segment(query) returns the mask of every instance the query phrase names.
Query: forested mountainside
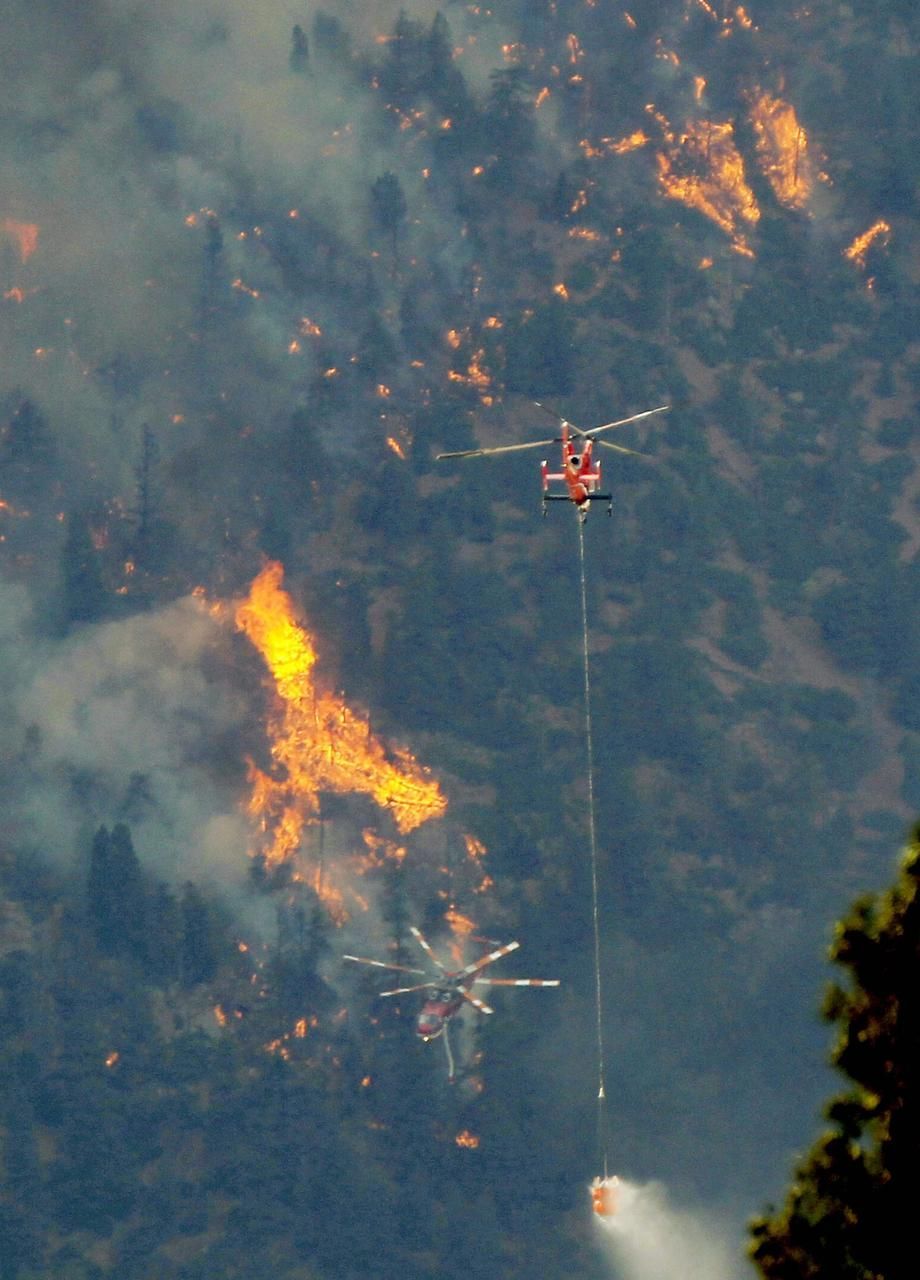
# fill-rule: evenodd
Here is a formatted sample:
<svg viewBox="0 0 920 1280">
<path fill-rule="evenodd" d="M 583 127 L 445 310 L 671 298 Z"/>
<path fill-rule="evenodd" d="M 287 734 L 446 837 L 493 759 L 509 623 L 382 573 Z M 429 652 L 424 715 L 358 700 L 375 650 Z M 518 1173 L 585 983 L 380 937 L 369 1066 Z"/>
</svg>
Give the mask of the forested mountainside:
<svg viewBox="0 0 920 1280">
<path fill-rule="evenodd" d="M 554 430 L 535 398 L 584 427 L 668 402 L 670 411 L 615 437 L 651 457 L 603 455 L 614 515 L 596 509 L 585 526 L 612 1146 L 617 1168 L 728 1212 L 739 1226 L 780 1190 L 792 1151 L 808 1143 L 825 1089 L 825 1035 L 814 1013 L 832 921 L 857 892 L 888 882 L 893 853 L 920 802 L 916 558 L 918 544 L 916 18 L 909 4 L 512 3 L 398 6 L 91 3 L 81 6 L 13 3 L 2 58 L 0 138 L 8 170 L 0 200 L 0 496 L 4 1069 L 3 1277 L 381 1274 L 596 1274 L 583 1186 L 597 1172 L 590 913 L 576 519 L 561 503 L 540 520 L 539 452 L 438 463 L 436 453 L 540 439 Z M 468 959 L 479 936 L 522 940 L 519 973 L 562 978 L 560 992 L 513 992 L 464 1036 L 462 1084 L 448 1088 L 440 1048 L 413 1039 L 411 997 L 394 1007 L 338 957 L 405 948 L 410 922 Z M 274 631 L 250 612 L 265 590 Z"/>
</svg>

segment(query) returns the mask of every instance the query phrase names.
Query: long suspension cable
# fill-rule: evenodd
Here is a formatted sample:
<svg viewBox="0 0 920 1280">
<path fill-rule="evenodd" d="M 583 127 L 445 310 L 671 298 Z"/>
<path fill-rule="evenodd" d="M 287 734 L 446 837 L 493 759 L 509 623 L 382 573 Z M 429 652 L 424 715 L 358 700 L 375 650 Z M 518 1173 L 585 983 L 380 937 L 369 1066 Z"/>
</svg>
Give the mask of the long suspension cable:
<svg viewBox="0 0 920 1280">
<path fill-rule="evenodd" d="M 601 961 L 597 864 L 598 859 L 595 811 L 593 741 L 591 702 L 584 534 L 583 522 L 577 518 L 579 546 L 583 652 L 583 670 L 587 767 L 587 789 L 591 874 L 595 983 L 596 1030 L 598 1066 L 598 1139 L 603 1159 L 604 1178 L 608 1178 L 608 1138 L 606 1108 Z"/>
</svg>

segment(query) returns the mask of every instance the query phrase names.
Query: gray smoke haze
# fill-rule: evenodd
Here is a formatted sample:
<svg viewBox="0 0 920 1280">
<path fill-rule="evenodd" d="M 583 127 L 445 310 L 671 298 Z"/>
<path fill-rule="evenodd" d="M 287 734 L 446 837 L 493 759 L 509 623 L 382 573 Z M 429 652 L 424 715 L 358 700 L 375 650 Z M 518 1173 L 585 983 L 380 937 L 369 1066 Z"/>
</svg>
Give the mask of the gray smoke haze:
<svg viewBox="0 0 920 1280">
<path fill-rule="evenodd" d="M 129 820 L 140 857 L 152 872 L 170 880 L 195 876 L 229 886 L 244 879 L 249 833 L 236 804 L 240 778 L 239 742 L 250 709 L 217 656 L 226 640 L 219 626 L 196 601 L 188 599 L 123 620 L 88 626 L 59 641 L 36 635 L 26 594 L 21 586 L 5 584 L 0 589 L 7 757 L 6 770 L 14 827 L 37 851 L 67 864 L 80 840 L 100 822 Z"/>
<path fill-rule="evenodd" d="M 238 450 L 240 440 L 256 439 L 267 477 L 286 484 L 282 434 L 296 406 L 310 406 L 317 355 L 307 340 L 290 352 L 303 316 L 320 323 L 335 360 L 348 358 L 356 343 L 354 309 L 325 276 L 314 290 L 305 282 L 315 257 L 341 255 L 343 278 L 369 269 L 369 185 L 384 170 L 398 171 L 409 204 L 408 248 L 456 273 L 471 257 L 455 216 L 444 217 L 422 176 L 424 147 L 413 130 L 382 130 L 372 93 L 351 68 L 334 67 L 313 51 L 307 74 L 294 75 L 289 64 L 292 26 L 310 31 L 317 8 L 284 0 L 244 2 L 93 0 L 76 8 L 53 0 L 10 0 L 0 61 L 0 141 L 7 159 L 0 202 L 0 406 L 8 416 L 24 398 L 37 406 L 53 442 L 53 455 L 28 501 L 32 518 L 15 529 L 22 552 L 3 586 L 9 737 L 21 744 L 18 829 L 54 856 L 65 856 L 89 825 L 130 814 L 140 854 L 165 875 L 192 875 L 198 865 L 241 875 L 246 839 L 238 813 L 242 754 L 239 743 L 248 707 L 230 679 L 207 670 L 220 629 L 188 599 L 61 635 L 47 633 L 61 584 L 57 570 L 71 512 L 106 506 L 128 527 L 136 516 L 139 438 L 145 424 L 155 432 L 158 460 L 154 500 L 183 561 L 177 596 L 197 580 L 212 586 L 228 557 L 227 523 L 236 516 L 246 575 L 259 553 Z M 485 93 L 490 70 L 503 64 L 499 25 L 450 13 L 464 74 Z M 347 25 L 358 60 L 378 51 L 404 6 L 388 2 L 371 6 L 323 5 Z M 384 308 L 395 286 L 384 268 L 376 273 Z M 438 5 L 414 6 L 411 18 L 430 24 Z M 292 485 L 270 501 L 303 500 Z M 9 477 L 0 474 L 0 499 L 11 493 Z"/>
<path fill-rule="evenodd" d="M 71 7 L 14 1 L 0 64 L 0 140 L 9 156 L 0 203 L 0 220 L 38 225 L 38 248 L 23 262 L 9 232 L 0 264 L 2 290 L 22 290 L 22 303 L 6 302 L 0 322 L 5 351 L 0 396 L 17 389 L 37 400 L 51 419 L 67 462 L 116 493 L 130 486 L 131 438 L 143 420 L 154 424 L 166 454 L 180 452 L 195 435 L 200 385 L 231 407 L 236 421 L 257 410 L 260 426 L 304 399 L 312 358 L 306 349 L 292 360 L 288 348 L 300 317 L 316 305 L 281 287 L 278 257 L 288 214 L 304 209 L 348 253 L 366 262 L 369 184 L 384 170 L 397 170 L 407 192 L 411 248 L 459 265 L 469 259 L 458 225 L 425 192 L 417 131 L 383 133 L 372 117 L 373 97 L 349 72 L 313 56 L 308 74 L 294 75 L 289 68 L 290 32 L 296 21 L 309 30 L 315 9 L 281 0 L 252 5 L 169 0 L 143 5 L 120 0 Z M 222 318 L 220 336 L 202 351 L 204 210 L 214 211 L 223 240 L 220 288 L 239 280 L 238 314 Z M 390 30 L 402 6 L 387 3 L 356 11 L 340 6 L 359 53 Z M 502 34 L 494 23 L 471 45 L 458 32 L 464 72 L 486 83 L 489 70 L 502 64 Z M 324 298 L 322 321 L 353 345 L 349 310 Z M 438 6 L 425 4 L 412 17 L 430 22 Z"/>
</svg>

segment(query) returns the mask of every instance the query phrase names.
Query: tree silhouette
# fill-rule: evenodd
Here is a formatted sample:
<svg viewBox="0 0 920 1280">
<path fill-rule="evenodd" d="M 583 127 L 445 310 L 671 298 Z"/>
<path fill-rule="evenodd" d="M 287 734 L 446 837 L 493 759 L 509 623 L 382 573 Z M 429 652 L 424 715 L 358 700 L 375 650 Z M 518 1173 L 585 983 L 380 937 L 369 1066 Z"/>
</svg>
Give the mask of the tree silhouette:
<svg viewBox="0 0 920 1280">
<path fill-rule="evenodd" d="M 831 955 L 849 974 L 848 982 L 830 989 L 823 1015 L 840 1030 L 832 1061 L 853 1083 L 825 1109 L 834 1129 L 821 1137 L 795 1170 L 795 1179 L 782 1209 L 752 1223 L 752 1257 L 766 1280 L 803 1280 L 807 1277 L 832 1276 L 837 1280 L 893 1280 L 914 1273 L 915 1265 L 905 1261 L 915 1254 L 916 1155 L 920 1141 L 920 991 L 915 980 L 920 953 L 920 828 L 916 829 L 894 886 L 889 891 L 860 899 L 838 927 Z"/>
<path fill-rule="evenodd" d="M 209 909 L 199 890 L 192 882 L 186 882 L 183 888 L 180 904 L 181 926 L 181 978 L 184 985 L 189 988 L 212 978 L 216 970 L 217 959 Z"/>
<path fill-rule="evenodd" d="M 68 623 L 97 621 L 106 609 L 107 597 L 96 549 L 93 543 L 89 513 L 83 509 L 70 514 L 67 520 L 65 542 L 62 550 L 61 569 L 63 580 L 63 597 L 65 618 Z"/>
<path fill-rule="evenodd" d="M 375 180 L 371 187 L 371 208 L 374 221 L 379 228 L 390 236 L 394 267 L 398 266 L 398 238 L 400 227 L 406 216 L 407 208 L 406 200 L 398 177 L 393 172 L 388 171 Z"/>
<path fill-rule="evenodd" d="M 291 70 L 297 74 L 303 74 L 309 67 L 309 43 L 307 35 L 299 24 L 295 24 L 292 30 L 289 64 Z"/>
</svg>

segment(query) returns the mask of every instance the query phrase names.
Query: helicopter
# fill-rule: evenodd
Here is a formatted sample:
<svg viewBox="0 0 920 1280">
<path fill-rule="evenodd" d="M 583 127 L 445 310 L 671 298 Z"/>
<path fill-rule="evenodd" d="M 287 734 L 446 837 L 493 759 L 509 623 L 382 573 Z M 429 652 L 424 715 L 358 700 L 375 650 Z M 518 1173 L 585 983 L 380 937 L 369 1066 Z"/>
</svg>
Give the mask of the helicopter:
<svg viewBox="0 0 920 1280">
<path fill-rule="evenodd" d="M 436 460 L 498 455 L 561 443 L 561 471 L 551 473 L 548 461 L 541 462 L 542 496 L 542 512 L 545 517 L 549 501 L 570 501 L 574 503 L 581 522 L 586 521 L 591 502 L 606 501 L 608 515 L 612 515 L 612 493 L 601 491 L 601 463 L 593 458 L 594 443 L 622 454 L 644 457 L 650 456 L 633 449 L 596 438 L 600 433 L 632 423 L 669 409 L 668 404 L 585 430 L 574 425 L 538 401 L 536 406 L 556 419 L 561 426 L 562 434 L 549 439 L 502 446 L 457 451 L 438 454 Z M 564 482 L 565 492 L 554 492 L 549 489 L 552 482 Z"/>
<path fill-rule="evenodd" d="M 435 972 L 348 954 L 342 956 L 344 960 L 388 970 L 421 976 L 426 979 L 421 983 L 380 992 L 380 997 L 391 997 L 426 990 L 427 995 L 416 1021 L 416 1033 L 425 1043 L 438 1038 L 443 1038 L 448 1064 L 448 1083 L 455 1081 L 455 1066 L 448 1033 L 448 1023 L 466 1002 L 484 1014 L 491 1015 L 495 1011 L 468 989 L 473 986 L 559 987 L 559 980 L 520 978 L 488 978 L 480 976 L 483 969 L 519 947 L 519 942 L 514 941 L 500 945 L 481 958 L 457 970 L 448 970 L 435 954 L 427 940 L 417 927 L 410 925 L 410 932 L 434 967 Z"/>
</svg>

